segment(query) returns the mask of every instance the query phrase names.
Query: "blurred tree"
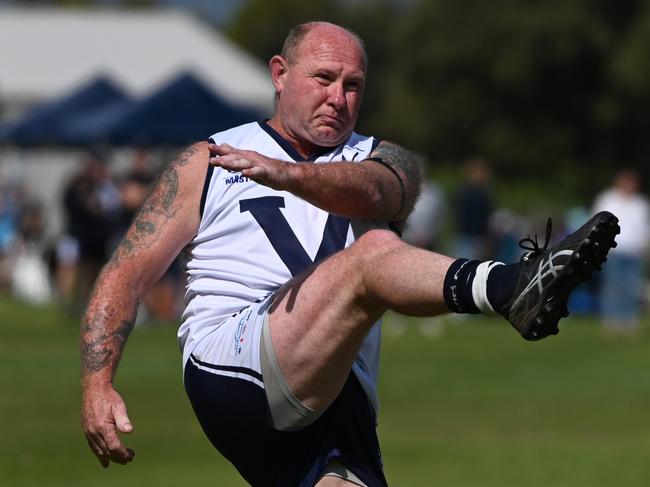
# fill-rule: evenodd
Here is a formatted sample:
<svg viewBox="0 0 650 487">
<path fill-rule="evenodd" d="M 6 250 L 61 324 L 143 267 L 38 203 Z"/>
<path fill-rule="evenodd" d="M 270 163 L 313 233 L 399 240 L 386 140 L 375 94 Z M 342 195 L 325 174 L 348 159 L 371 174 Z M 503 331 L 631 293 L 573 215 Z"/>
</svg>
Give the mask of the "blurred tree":
<svg viewBox="0 0 650 487">
<path fill-rule="evenodd" d="M 324 20 L 336 23 L 345 23 L 334 0 L 324 0 L 317 2 L 305 2 L 301 0 L 278 0 L 271 2 L 260 0 L 250 0 L 231 25 L 229 32 L 232 38 L 262 59 L 266 62 L 274 55 L 280 52 L 283 41 L 289 29 L 299 23 L 311 20 Z"/>
<path fill-rule="evenodd" d="M 359 125 L 360 131 L 390 138 L 427 155 L 432 163 L 452 166 L 470 155 L 480 154 L 494 161 L 495 173 L 503 179 L 545 182 L 553 199 L 562 194 L 585 201 L 607 182 L 616 165 L 636 166 L 649 177 L 650 137 L 646 137 L 650 122 L 650 66 L 645 57 L 650 48 L 650 5 L 640 0 L 493 0 L 487 3 L 473 0 L 419 0 L 412 2 L 363 2 L 279 0 L 274 3 L 251 0 L 229 31 L 236 40 L 265 60 L 279 51 L 288 28 L 302 21 L 318 19 L 333 21 L 354 29 L 365 39 L 369 52 L 370 68 L 366 98 Z"/>
<path fill-rule="evenodd" d="M 617 33 L 616 43 L 608 60 L 613 89 L 617 104 L 612 108 L 605 106 L 601 115 L 607 122 L 614 135 L 612 154 L 624 165 L 636 166 L 648 179 L 650 175 L 650 139 L 648 135 L 650 128 L 650 68 L 647 56 L 650 51 L 650 4 L 643 2 L 626 27 Z"/>
<path fill-rule="evenodd" d="M 646 111 L 648 87 L 641 88 L 633 98 L 611 75 L 612 60 L 622 58 L 631 50 L 638 63 L 629 62 L 631 69 L 619 76 L 626 80 L 649 80 L 640 70 L 646 69 L 638 56 L 647 51 L 648 25 L 638 20 L 639 2 L 571 1 L 549 0 L 545 2 L 498 0 L 486 4 L 464 1 L 420 2 L 407 23 L 414 44 L 420 46 L 418 67 L 411 66 L 410 76 L 419 87 L 428 80 L 428 85 L 437 93 L 422 104 L 432 116 L 427 132 L 433 135 L 424 150 L 452 160 L 470 152 L 481 153 L 496 161 L 505 176 L 543 177 L 547 181 L 586 195 L 594 190 L 594 177 L 602 172 L 601 183 L 613 164 L 644 159 L 648 147 L 642 148 L 639 143 L 647 138 L 634 135 L 642 125 L 639 110 Z M 641 41 L 631 33 L 624 36 L 633 39 L 629 46 L 621 45 L 623 35 L 631 29 L 642 37 Z M 590 178 L 584 178 L 584 169 L 589 169 Z"/>
</svg>

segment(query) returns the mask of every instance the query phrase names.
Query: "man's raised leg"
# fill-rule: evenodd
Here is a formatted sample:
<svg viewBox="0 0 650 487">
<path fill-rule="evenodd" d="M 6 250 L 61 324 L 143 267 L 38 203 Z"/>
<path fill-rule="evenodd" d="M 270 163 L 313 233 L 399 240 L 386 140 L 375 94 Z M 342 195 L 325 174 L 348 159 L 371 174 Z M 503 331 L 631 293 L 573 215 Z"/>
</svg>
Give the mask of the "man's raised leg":
<svg viewBox="0 0 650 487">
<path fill-rule="evenodd" d="M 372 326 L 388 308 L 408 315 L 425 316 L 442 314 L 448 311 L 444 301 L 442 284 L 448 269 L 454 259 L 406 245 L 394 233 L 384 230 L 373 230 L 360 237 L 353 245 L 318 264 L 308 272 L 290 281 L 279 290 L 270 312 L 269 326 L 272 343 L 280 370 L 290 390 L 303 405 L 317 411 L 322 411 L 336 398 L 346 380 L 364 338 Z"/>
<path fill-rule="evenodd" d="M 435 316 L 449 311 L 500 312 L 526 339 L 535 340 L 556 332 L 559 319 L 568 314 L 567 301 L 573 288 L 590 277 L 593 270 L 599 269 L 620 230 L 615 216 L 603 211 L 556 245 L 547 249 L 550 227 L 543 248 L 534 240 L 520 263 L 505 265 L 458 260 L 407 245 L 391 232 L 384 230 L 372 230 L 363 235 L 352 245 L 315 266 L 308 272 L 290 281 L 278 291 L 270 312 L 268 332 L 278 369 L 290 392 L 307 409 L 322 411 L 336 398 L 346 380 L 366 334 L 387 309 L 414 316 Z"/>
</svg>

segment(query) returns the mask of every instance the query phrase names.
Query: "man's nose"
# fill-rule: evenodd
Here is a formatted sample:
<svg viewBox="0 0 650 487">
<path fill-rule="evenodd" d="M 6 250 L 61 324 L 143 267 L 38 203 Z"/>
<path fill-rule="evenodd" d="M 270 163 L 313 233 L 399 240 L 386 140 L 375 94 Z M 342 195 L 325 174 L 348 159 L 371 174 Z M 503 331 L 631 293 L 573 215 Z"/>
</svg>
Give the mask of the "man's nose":
<svg viewBox="0 0 650 487">
<path fill-rule="evenodd" d="M 338 109 L 342 108 L 345 104 L 345 93 L 342 82 L 335 82 L 330 84 L 329 89 L 328 103 L 335 108 Z"/>
</svg>

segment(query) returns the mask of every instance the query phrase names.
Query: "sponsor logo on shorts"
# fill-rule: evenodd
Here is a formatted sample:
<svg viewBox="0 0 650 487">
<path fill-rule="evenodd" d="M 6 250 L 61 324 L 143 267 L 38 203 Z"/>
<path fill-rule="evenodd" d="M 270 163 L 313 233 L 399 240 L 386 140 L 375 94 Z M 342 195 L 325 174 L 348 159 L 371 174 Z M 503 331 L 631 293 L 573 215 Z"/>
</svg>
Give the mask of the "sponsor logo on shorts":
<svg viewBox="0 0 650 487">
<path fill-rule="evenodd" d="M 245 339 L 244 335 L 246 330 L 246 324 L 250 316 L 250 309 L 240 320 L 237 327 L 234 338 L 234 351 L 238 356 L 242 351 L 242 347 L 245 343 Z"/>
</svg>

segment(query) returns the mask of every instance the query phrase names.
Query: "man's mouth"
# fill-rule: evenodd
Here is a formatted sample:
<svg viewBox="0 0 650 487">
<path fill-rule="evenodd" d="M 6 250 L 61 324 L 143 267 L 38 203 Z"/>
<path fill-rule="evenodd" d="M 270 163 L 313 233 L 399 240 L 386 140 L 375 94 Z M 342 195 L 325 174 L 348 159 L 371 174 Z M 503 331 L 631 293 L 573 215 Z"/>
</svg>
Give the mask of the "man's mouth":
<svg viewBox="0 0 650 487">
<path fill-rule="evenodd" d="M 343 121 L 338 117 L 327 115 L 322 115 L 319 117 L 326 125 L 335 126 L 339 127 L 337 126 L 343 125 Z"/>
</svg>

